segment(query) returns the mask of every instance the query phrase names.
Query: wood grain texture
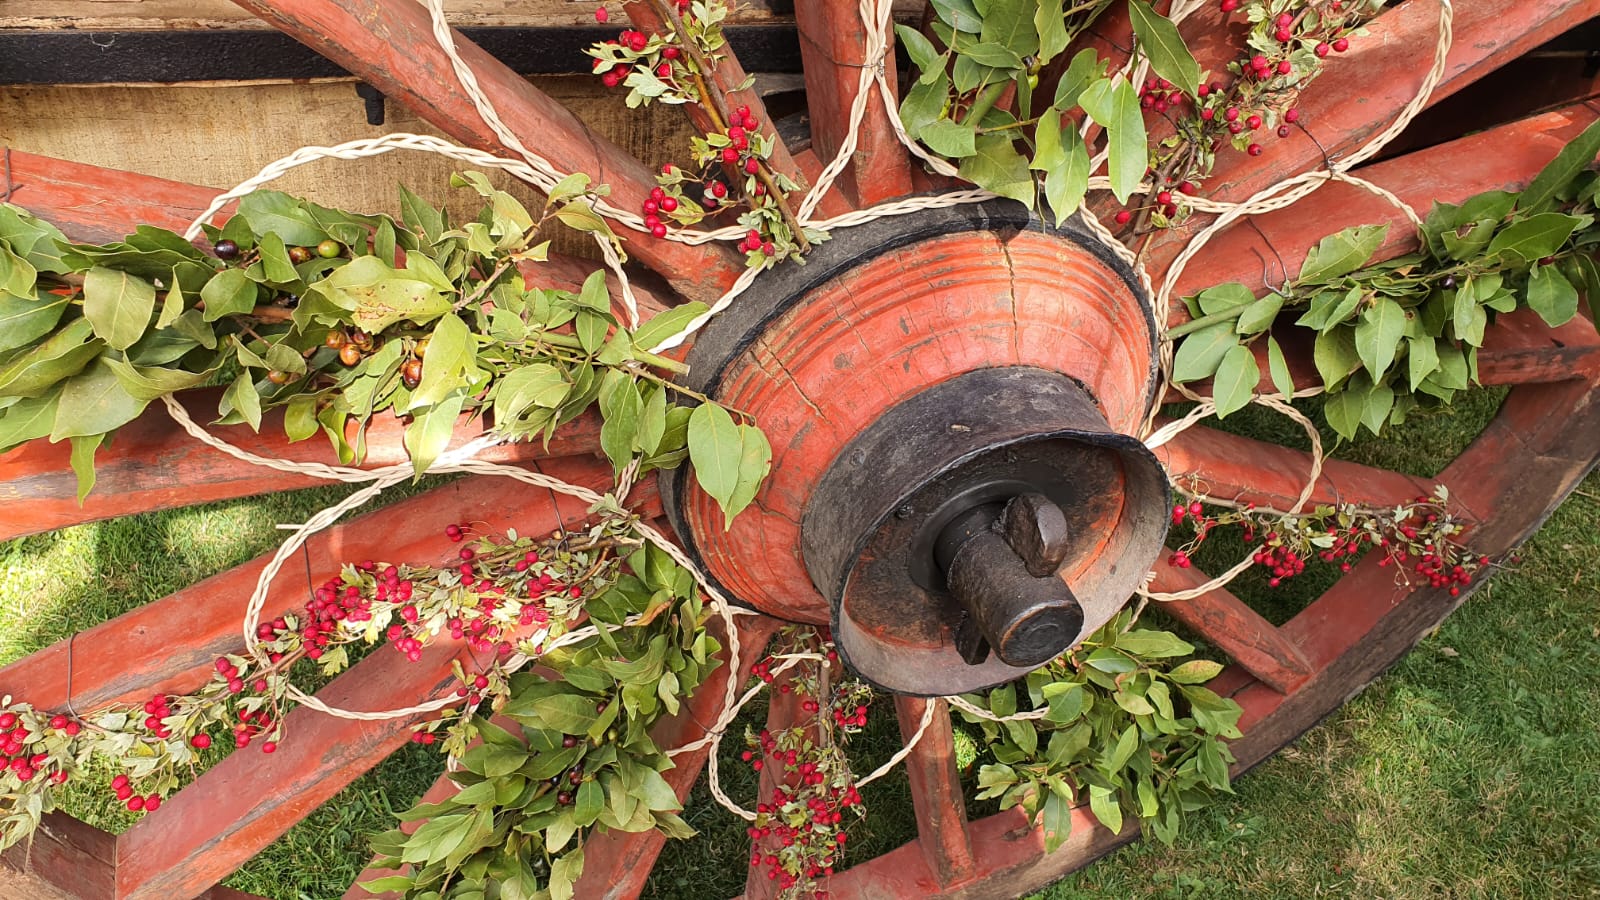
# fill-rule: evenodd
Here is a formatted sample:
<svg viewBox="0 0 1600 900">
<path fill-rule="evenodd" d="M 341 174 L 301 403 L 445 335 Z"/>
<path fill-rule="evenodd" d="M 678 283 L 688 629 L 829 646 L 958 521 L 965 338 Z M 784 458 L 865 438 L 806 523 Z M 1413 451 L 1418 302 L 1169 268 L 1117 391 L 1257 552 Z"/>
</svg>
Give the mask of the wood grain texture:
<svg viewBox="0 0 1600 900">
<path fill-rule="evenodd" d="M 1299 648 L 1278 629 L 1225 588 L 1216 588 L 1194 599 L 1163 602 L 1157 607 L 1188 627 L 1209 643 L 1224 651 L 1241 668 L 1280 693 L 1289 694 L 1312 675 L 1313 668 Z M 1194 568 L 1178 569 L 1163 559 L 1155 563 L 1152 590 L 1171 593 L 1193 589 L 1208 582 L 1211 576 Z"/>
</svg>

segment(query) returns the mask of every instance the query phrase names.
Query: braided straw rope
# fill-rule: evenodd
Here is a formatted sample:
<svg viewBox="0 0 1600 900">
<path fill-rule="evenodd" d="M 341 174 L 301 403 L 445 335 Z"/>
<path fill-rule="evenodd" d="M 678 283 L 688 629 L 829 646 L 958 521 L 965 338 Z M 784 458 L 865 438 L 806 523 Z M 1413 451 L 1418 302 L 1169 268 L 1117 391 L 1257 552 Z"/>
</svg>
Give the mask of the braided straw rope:
<svg viewBox="0 0 1600 900">
<path fill-rule="evenodd" d="M 1417 116 L 1442 78 L 1452 38 L 1452 0 L 1440 0 L 1439 32 L 1433 64 L 1417 93 L 1387 128 L 1357 151 L 1323 170 L 1308 172 L 1280 182 L 1237 204 L 1194 198 L 1188 201 L 1198 211 L 1219 214 L 1177 256 L 1157 289 L 1139 259 L 1087 210 L 1077 213 L 1086 228 L 1132 268 L 1159 310 L 1169 308 L 1172 291 L 1187 264 L 1212 237 L 1241 217 L 1284 208 L 1336 179 L 1373 192 L 1397 206 L 1415 226 L 1422 224 L 1416 212 L 1393 193 L 1347 172 L 1376 154 Z M 395 134 L 328 147 L 306 147 L 264 168 L 256 176 L 217 197 L 185 234 L 191 240 L 198 236 L 201 224 L 228 203 L 295 167 L 320 158 L 357 159 L 404 148 L 433 152 L 475 165 L 505 170 L 547 192 L 564 176 L 553 165 L 524 146 L 501 119 L 456 48 L 440 0 L 423 0 L 432 20 L 434 33 L 474 106 L 502 143 L 523 159 L 510 160 L 423 135 Z M 929 197 L 904 198 L 829 219 L 813 220 L 816 208 L 849 162 L 874 88 L 898 141 L 936 173 L 956 177 L 958 169 L 921 148 L 901 124 L 884 63 L 891 50 L 892 0 L 861 0 L 860 10 L 867 37 L 846 140 L 802 202 L 798 217 L 802 225 L 828 231 L 882 218 L 991 199 L 996 195 L 978 188 Z M 204 443 L 245 462 L 322 479 L 369 485 L 296 527 L 260 576 L 247 609 L 243 629 L 248 651 L 261 658 L 255 632 L 270 584 L 285 561 L 308 537 L 412 473 L 408 463 L 372 470 L 259 457 L 203 431 L 174 399 L 165 396 L 166 409 L 184 430 Z M 438 458 L 429 472 L 461 472 L 510 477 L 594 503 L 601 498 L 592 491 L 523 469 L 472 459 L 494 440 L 482 437 Z M 760 683 L 739 697 L 734 677 L 728 677 L 722 714 L 702 739 L 668 752 L 676 755 L 708 746 L 710 785 L 719 803 L 747 820 L 755 817 L 728 798 L 719 785 L 717 746 L 740 709 L 761 691 Z M 749 612 L 733 608 L 681 550 L 654 529 L 640 522 L 638 532 L 691 572 L 728 630 L 731 672 L 737 672 L 741 655 L 734 615 Z M 1296 419 L 1313 439 L 1313 461 L 1306 486 L 1287 514 L 1297 513 L 1310 498 L 1323 466 L 1322 446 L 1315 426 L 1278 395 L 1261 395 L 1252 400 Z M 436 711 L 456 701 L 445 698 L 397 710 L 359 713 L 330 706 L 290 685 L 290 696 L 303 705 L 334 716 L 363 720 L 389 719 Z M 1148 446 L 1157 447 L 1215 412 L 1215 404 L 1177 384 L 1170 386 L 1201 405 L 1178 421 L 1156 429 L 1153 416 L 1142 429 Z M 679 345 L 752 285 L 760 270 L 751 268 L 704 314 L 652 350 L 657 353 Z M 617 253 L 607 239 L 595 236 L 606 265 L 618 277 L 631 325 L 638 325 L 637 305 Z M 1252 564 L 1249 558 L 1194 590 L 1166 594 L 1140 591 L 1142 598 L 1162 600 L 1190 599 L 1223 585 Z M 878 779 L 909 755 L 930 726 L 936 704 L 929 703 L 917 730 L 898 753 L 860 783 Z M 679 229 L 667 238 L 693 244 L 741 237 L 743 228 L 730 227 L 708 232 Z M 945 699 L 958 710 L 993 721 L 1042 719 L 1043 709 L 1000 718 L 958 696 Z M 594 208 L 633 230 L 644 231 L 643 218 L 598 199 Z M 1160 394 L 1169 388 L 1173 342 L 1163 334 Z M 1200 6 L 1203 0 L 1188 0 L 1173 7 L 1171 18 L 1178 23 Z M 593 626 L 561 636 L 546 649 L 591 636 Z M 1137 80 L 1148 68 L 1143 59 L 1121 70 Z M 638 471 L 630 465 L 620 485 L 624 497 Z M 1109 188 L 1109 179 L 1096 175 L 1088 185 L 1093 191 Z M 798 664 L 804 655 L 783 660 L 776 672 Z M 508 663 L 521 666 L 531 659 L 519 653 Z M 549 637 L 543 630 L 530 640 L 536 647 Z M 1104 151 L 1094 158 L 1091 172 L 1105 163 Z M 1307 389 L 1293 396 L 1311 396 L 1319 391 Z"/>
</svg>

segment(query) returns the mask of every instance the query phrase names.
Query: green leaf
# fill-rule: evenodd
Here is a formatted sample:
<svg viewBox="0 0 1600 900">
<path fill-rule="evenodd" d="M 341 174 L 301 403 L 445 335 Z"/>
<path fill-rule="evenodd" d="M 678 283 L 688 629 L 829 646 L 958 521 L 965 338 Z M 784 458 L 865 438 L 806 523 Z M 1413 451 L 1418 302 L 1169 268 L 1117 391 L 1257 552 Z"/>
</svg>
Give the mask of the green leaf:
<svg viewBox="0 0 1600 900">
<path fill-rule="evenodd" d="M 309 395 L 299 395 L 290 399 L 285 410 L 284 423 L 286 434 L 292 443 L 307 439 L 317 432 L 319 426 L 316 417 L 316 398 Z"/>
<path fill-rule="evenodd" d="M 656 453 L 661 444 L 667 428 L 667 391 L 663 388 L 656 388 L 649 392 L 640 416 L 639 423 L 635 438 L 634 449 L 647 457 Z"/>
<path fill-rule="evenodd" d="M 171 286 L 163 298 L 162 306 L 155 326 L 158 330 L 167 328 L 174 324 L 182 315 L 185 311 L 187 304 L 181 285 L 175 276 L 171 282 Z"/>
<path fill-rule="evenodd" d="M 0 397 L 36 397 L 57 383 L 79 372 L 105 349 L 105 343 L 97 338 L 91 339 L 92 326 L 85 318 L 78 318 L 68 322 L 43 342 L 19 353 L 0 368 Z"/>
<path fill-rule="evenodd" d="M 1249 404 L 1255 393 L 1255 389 L 1260 379 L 1260 372 L 1253 352 L 1246 346 L 1236 344 L 1225 353 L 1215 374 L 1213 390 L 1213 396 L 1218 418 L 1223 418 Z"/>
<path fill-rule="evenodd" d="M 1235 332 L 1241 335 L 1251 335 L 1267 330 L 1274 322 L 1284 302 L 1284 296 L 1275 292 L 1253 301 L 1240 313 L 1235 325 Z"/>
<path fill-rule="evenodd" d="M 200 293 L 204 306 L 203 319 L 207 322 L 213 322 L 227 315 L 246 314 L 254 309 L 257 296 L 257 285 L 249 279 L 242 269 L 229 268 L 220 272 L 206 283 Z"/>
<path fill-rule="evenodd" d="M 725 409 L 713 403 L 704 403 L 694 409 L 690 417 L 688 433 L 688 446 L 697 481 L 701 488 L 718 502 L 726 512 L 739 485 L 740 470 L 743 462 L 743 437 L 738 427 Z"/>
<path fill-rule="evenodd" d="M 1144 629 L 1136 629 L 1118 636 L 1115 646 L 1119 649 L 1145 659 L 1166 658 L 1191 655 L 1195 650 L 1194 646 L 1169 632 Z"/>
<path fill-rule="evenodd" d="M 1181 684 L 1200 684 L 1210 680 L 1223 671 L 1223 665 L 1217 662 L 1201 659 L 1194 659 L 1186 661 L 1165 674 L 1169 680 Z"/>
<path fill-rule="evenodd" d="M 1081 206 L 1087 188 L 1090 159 L 1084 142 L 1069 120 L 1064 123 L 1058 110 L 1052 108 L 1041 117 L 1036 130 L 1036 149 L 1030 169 L 1045 171 L 1044 192 L 1056 222 L 1062 222 Z"/>
<path fill-rule="evenodd" d="M 514 698 L 505 708 L 507 714 L 515 718 L 530 715 L 546 726 L 566 734 L 579 735 L 585 734 L 598 716 L 596 700 L 568 693 L 559 693 L 547 696 L 531 698 L 523 704 Z"/>
<path fill-rule="evenodd" d="M 1576 315 L 1579 297 L 1576 290 L 1563 274 L 1553 265 L 1536 266 L 1530 274 L 1527 289 L 1527 303 L 1549 326 L 1554 327 L 1567 323 Z"/>
<path fill-rule="evenodd" d="M 1555 158 L 1525 188 L 1518 202 L 1518 209 L 1527 212 L 1536 211 L 1548 205 L 1582 172 L 1592 165 L 1600 153 L 1600 120 L 1588 126 L 1580 135 L 1567 144 Z"/>
<path fill-rule="evenodd" d="M 1285 398 L 1291 397 L 1294 392 L 1293 378 L 1282 350 L 1277 341 L 1270 334 L 1267 338 L 1267 351 L 1270 377 L 1276 391 Z"/>
<path fill-rule="evenodd" d="M 215 368 L 201 372 L 190 372 L 171 368 L 138 366 L 121 359 L 102 357 L 121 381 L 124 388 L 135 399 L 147 402 L 172 393 L 197 387 L 205 383 L 216 372 Z"/>
<path fill-rule="evenodd" d="M 602 423 L 600 439 L 601 446 L 619 474 L 632 459 L 638 435 L 639 424 L 644 405 L 633 378 L 620 370 L 610 370 L 600 392 L 599 401 Z"/>
<path fill-rule="evenodd" d="M 340 309 L 351 312 L 354 323 L 365 331 L 376 333 L 398 322 L 407 320 L 422 325 L 451 311 L 452 302 L 429 277 L 433 272 L 424 272 L 420 276 L 408 270 L 397 270 L 373 256 L 360 256 L 336 269 L 325 278 L 311 285 L 307 290 L 323 297 Z"/>
<path fill-rule="evenodd" d="M 1302 283 L 1327 281 L 1341 277 L 1365 265 L 1382 243 L 1389 227 L 1385 224 L 1355 226 L 1325 237 L 1306 256 L 1297 281 Z"/>
<path fill-rule="evenodd" d="M 154 311 L 155 289 L 150 282 L 122 271 L 95 266 L 85 276 L 83 287 L 85 316 L 93 326 L 95 334 L 105 340 L 112 349 L 125 350 L 144 335 Z"/>
<path fill-rule="evenodd" d="M 1066 71 L 1058 83 L 1052 104 L 1058 109 L 1067 110 L 1078 106 L 1082 94 L 1091 84 L 1104 77 L 1106 69 L 1106 64 L 1093 49 L 1084 49 L 1075 54 Z"/>
<path fill-rule="evenodd" d="M 580 785 L 576 793 L 574 808 L 574 821 L 581 827 L 586 827 L 592 824 L 598 817 L 605 804 L 604 790 L 597 781 L 587 780 Z"/>
<path fill-rule="evenodd" d="M 1399 344 L 1404 338 L 1407 318 L 1404 309 L 1399 304 L 1385 296 L 1377 295 L 1372 304 L 1362 315 L 1354 330 L 1354 339 L 1358 355 L 1373 379 L 1378 380 L 1384 375 L 1395 358 Z"/>
<path fill-rule="evenodd" d="M 219 412 L 224 420 L 234 412 L 244 421 L 250 424 L 253 429 L 259 429 L 261 414 L 260 396 L 250 372 L 247 370 L 234 380 L 224 393 L 219 404 Z"/>
<path fill-rule="evenodd" d="M 1487 320 L 1487 314 L 1480 303 L 1476 280 L 1469 277 L 1456 294 L 1452 312 L 1452 324 L 1456 337 L 1474 346 L 1482 346 Z"/>
<path fill-rule="evenodd" d="M 1168 80 L 1190 97 L 1196 96 L 1201 75 L 1200 67 L 1186 46 L 1173 22 L 1157 13 L 1144 0 L 1129 0 L 1128 10 L 1133 30 L 1137 38 L 1139 47 L 1143 51 L 1157 75 Z"/>
<path fill-rule="evenodd" d="M 1043 816 L 1043 828 L 1045 840 L 1045 851 L 1050 854 L 1060 847 L 1070 835 L 1072 826 L 1072 807 L 1069 797 L 1063 797 L 1061 793 L 1051 790 L 1044 799 Z"/>
<path fill-rule="evenodd" d="M 1034 184 L 1028 168 L 1028 161 L 1016 151 L 1011 136 L 1003 133 L 977 136 L 975 140 L 975 154 L 961 161 L 959 172 L 961 177 L 997 194 L 1017 200 L 1032 208 L 1034 197 Z"/>
<path fill-rule="evenodd" d="M 958 123 L 942 118 L 926 124 L 917 135 L 930 149 L 939 154 L 951 158 L 963 158 L 971 156 L 977 152 L 975 142 L 975 125 Z"/>
<path fill-rule="evenodd" d="M 1038 57 L 1040 64 L 1047 64 L 1064 50 L 1070 41 L 1071 36 L 1066 27 L 1063 0 L 1039 0 L 1033 16 L 1033 24 L 1039 38 L 1039 46 Z"/>
<path fill-rule="evenodd" d="M 549 881 L 547 887 L 550 892 L 551 900 L 573 900 L 573 886 L 582 873 L 584 861 L 582 846 L 554 860 L 551 864 Z"/>
<path fill-rule="evenodd" d="M 245 217 L 254 233 L 261 235 L 274 233 L 288 245 L 313 246 L 325 238 L 326 234 L 308 210 L 295 198 L 283 192 L 258 190 L 240 199 L 237 215 Z"/>
<path fill-rule="evenodd" d="M 895 24 L 895 31 L 901 45 L 905 50 L 921 76 L 920 80 L 931 80 L 933 71 L 944 69 L 944 59 L 931 42 L 919 31 L 903 24 Z"/>
<path fill-rule="evenodd" d="M 770 470 L 771 448 L 764 434 L 758 427 L 751 425 L 740 425 L 740 458 L 737 483 L 728 502 L 723 507 L 725 518 L 725 529 L 731 526 L 732 519 L 751 503 Z"/>
<path fill-rule="evenodd" d="M 424 353 L 421 380 L 411 396 L 408 410 L 415 410 L 436 404 L 452 393 L 466 386 L 468 373 L 475 370 L 476 356 L 476 340 L 465 322 L 453 313 L 446 313 L 436 323 Z"/>
<path fill-rule="evenodd" d="M 495 389 L 494 414 L 498 427 L 505 428 L 531 407 L 554 409 L 560 407 L 573 387 L 555 366 L 543 363 L 537 363 L 512 370 L 500 379 Z"/>
<path fill-rule="evenodd" d="M 942 117 L 951 87 L 950 79 L 941 68 L 932 81 L 919 81 L 906 92 L 899 109 L 899 116 L 906 131 L 913 136 L 919 135 L 922 130 Z"/>
<path fill-rule="evenodd" d="M 1326 387 L 1335 388 L 1361 366 L 1361 360 L 1355 346 L 1354 329 L 1349 326 L 1340 326 L 1319 334 L 1315 340 L 1313 350 L 1313 361 Z"/>
<path fill-rule="evenodd" d="M 641 324 L 632 334 L 633 346 L 653 351 L 661 343 L 681 332 L 689 323 L 710 309 L 705 303 L 693 301 L 665 310 Z"/>
<path fill-rule="evenodd" d="M 1347 440 L 1354 438 L 1360 425 L 1365 398 L 1365 391 L 1356 390 L 1348 386 L 1343 390 L 1330 393 L 1324 403 L 1324 417 L 1340 436 Z"/>
<path fill-rule="evenodd" d="M 1113 192 L 1120 203 L 1125 203 L 1142 181 L 1148 166 L 1146 130 L 1136 91 L 1130 83 L 1121 77 L 1098 80 L 1090 85 L 1082 92 L 1079 104 L 1090 117 L 1105 129 L 1109 147 L 1108 172 Z"/>
<path fill-rule="evenodd" d="M 405 430 L 404 443 L 418 477 L 425 473 L 438 457 L 448 446 L 466 397 L 465 391 L 459 391 L 442 399 L 425 410 L 414 412 L 412 420 Z"/>
<path fill-rule="evenodd" d="M 50 434 L 60 398 L 60 392 L 53 392 L 44 396 L 23 399 L 0 411 L 0 453 L 21 444 Z"/>
<path fill-rule="evenodd" d="M 1020 58 L 1035 55 L 1039 48 L 1039 40 L 1033 25 L 1034 0 L 987 0 L 983 12 L 980 41 L 1001 45 L 1019 58 L 1019 62 L 1011 65 L 1020 66 Z M 962 52 L 966 52 L 968 48 L 963 45 Z"/>
<path fill-rule="evenodd" d="M 1408 354 L 1407 358 L 1409 383 L 1413 390 L 1418 389 L 1424 379 L 1439 367 L 1439 358 L 1436 347 L 1436 340 L 1433 336 L 1424 335 L 1419 337 L 1408 338 Z"/>
<path fill-rule="evenodd" d="M 1378 383 L 1370 387 L 1362 403 L 1361 416 L 1362 423 L 1374 434 L 1380 434 L 1383 427 L 1390 417 L 1395 395 L 1393 390 L 1388 384 Z"/>
<path fill-rule="evenodd" d="M 0 353 L 29 345 L 52 330 L 60 320 L 69 303 L 68 298 L 45 294 L 37 298 L 0 292 Z"/>
<path fill-rule="evenodd" d="M 77 483 L 77 501 L 81 505 L 86 497 L 92 490 L 96 480 L 94 464 L 95 453 L 104 440 L 105 434 L 93 434 L 71 437 L 70 465 L 75 474 Z"/>
<path fill-rule="evenodd" d="M 279 284 L 286 284 L 299 281 L 299 276 L 288 254 L 286 246 L 279 235 L 270 232 L 262 236 L 258 246 L 264 274 L 268 282 Z"/>
<path fill-rule="evenodd" d="M 983 19 L 971 0 L 931 0 L 932 6 L 941 20 L 958 31 L 973 34 L 979 33 L 983 26 Z"/>
<path fill-rule="evenodd" d="M 1584 220 L 1574 216 L 1551 212 L 1539 214 L 1511 224 L 1497 234 L 1488 246 L 1487 254 L 1532 262 L 1556 253 Z"/>
<path fill-rule="evenodd" d="M 1102 824 L 1113 833 L 1119 833 L 1123 823 L 1123 816 L 1120 804 L 1113 789 L 1091 784 L 1089 787 L 1091 811 Z"/>
<path fill-rule="evenodd" d="M 1233 322 L 1223 321 L 1202 328 L 1182 337 L 1175 354 L 1173 368 L 1173 380 L 1178 383 L 1200 380 L 1212 376 L 1229 350 L 1239 345 Z"/>
<path fill-rule="evenodd" d="M 107 360 L 99 357 L 90 367 L 66 381 L 61 390 L 60 403 L 51 434 L 51 442 L 71 437 L 105 434 L 137 417 L 148 402 L 131 395 Z"/>
</svg>

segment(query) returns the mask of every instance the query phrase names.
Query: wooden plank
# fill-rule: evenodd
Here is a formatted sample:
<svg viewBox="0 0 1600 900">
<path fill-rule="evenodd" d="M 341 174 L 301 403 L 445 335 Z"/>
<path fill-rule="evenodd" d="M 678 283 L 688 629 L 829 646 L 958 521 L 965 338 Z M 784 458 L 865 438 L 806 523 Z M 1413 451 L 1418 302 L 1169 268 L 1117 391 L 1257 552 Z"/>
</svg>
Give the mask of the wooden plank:
<svg viewBox="0 0 1600 900">
<path fill-rule="evenodd" d="M 813 0 L 795 5 L 805 71 L 813 150 L 825 166 L 837 156 L 849 130 L 849 112 L 857 95 L 865 52 L 866 33 L 855 0 Z M 909 159 L 890 126 L 878 87 L 873 86 L 862 123 L 854 155 L 836 183 L 857 206 L 869 206 L 911 192 Z M 884 61 L 888 84 L 897 84 L 896 61 L 891 53 Z"/>
<path fill-rule="evenodd" d="M 1193 426 L 1154 451 L 1178 483 L 1187 485 L 1192 481 L 1211 497 L 1285 510 L 1297 499 L 1310 474 L 1311 457 L 1308 452 L 1222 432 L 1205 426 Z M 1390 507 L 1431 493 L 1435 482 L 1337 459 L 1328 459 L 1309 501 L 1311 505 L 1351 504 Z"/>
<path fill-rule="evenodd" d="M 1224 588 L 1216 588 L 1194 599 L 1159 603 L 1158 608 L 1177 619 L 1207 641 L 1222 650 L 1241 667 L 1280 693 L 1291 693 L 1312 675 L 1312 667 L 1296 645 L 1277 628 Z M 1193 589 L 1209 581 L 1211 576 L 1194 568 L 1178 569 L 1162 558 L 1154 566 L 1155 578 L 1151 590 L 1170 593 Z"/>
<path fill-rule="evenodd" d="M 917 841 L 928 869 L 942 888 L 971 880 L 978 871 L 970 838 L 963 794 L 955 761 L 952 726 L 947 704 L 943 701 L 896 695 L 894 699 L 902 741 L 911 741 L 929 705 L 933 707 L 932 720 L 922 737 L 905 762 L 918 829 Z"/>
<path fill-rule="evenodd" d="M 267 560 L 264 556 L 226 571 L 58 643 L 0 669 L 0 693 L 12 693 L 43 709 L 65 708 L 70 684 L 72 705 L 85 711 L 117 703 L 141 702 L 156 691 L 187 692 L 206 681 L 214 657 L 234 650 L 242 644 L 239 617 L 244 599 L 250 595 Z M 480 476 L 447 484 L 385 508 L 348 519 L 310 538 L 306 552 L 312 573 L 334 572 L 343 562 L 367 558 L 418 561 L 434 560 L 454 551 L 441 532 L 448 523 L 472 522 L 489 534 L 514 527 L 526 532 L 529 519 L 549 504 L 552 492 L 503 478 Z M 269 619 L 303 605 L 306 595 L 303 566 L 297 561 L 272 585 L 263 612 Z M 606 463 L 572 459 L 545 463 L 540 470 L 576 484 L 598 487 L 611 484 L 611 467 Z M 659 509 L 652 480 L 637 487 L 632 500 L 649 515 Z M 563 517 L 575 522 L 586 516 L 586 504 L 563 495 L 558 499 Z M 129 654 L 130 644 L 160 651 Z"/>
<path fill-rule="evenodd" d="M 499 141 L 468 99 L 441 47 L 432 36 L 427 10 L 413 0 L 238 0 L 242 6 L 336 62 L 462 142 L 483 149 L 500 151 Z M 533 138 L 539 153 L 561 172 L 586 172 L 597 182 L 612 186 L 611 202 L 623 209 L 639 209 L 655 184 L 651 171 L 621 148 L 591 130 L 572 112 L 457 34 L 457 49 L 511 132 Z M 711 301 L 723 292 L 743 270 L 742 262 L 722 246 L 693 246 L 623 231 L 629 254 L 652 268 L 688 298 Z"/>
<path fill-rule="evenodd" d="M 808 739 L 816 739 L 816 726 L 804 724 L 815 716 L 802 711 L 802 699 L 797 690 L 782 690 L 796 683 L 794 677 L 804 667 L 812 670 L 807 674 L 814 674 L 819 668 L 816 663 L 804 662 L 797 667 L 777 676 L 768 689 L 768 712 L 765 728 L 774 735 L 798 726 L 805 728 Z M 768 875 L 770 867 L 764 863 L 749 866 L 743 900 L 770 900 L 780 895 L 778 881 Z M 782 765 L 767 756 L 759 780 L 756 803 L 768 803 L 776 790 L 792 785 L 799 776 L 785 774 Z M 752 841 L 752 853 L 775 854 L 781 849 L 781 843 L 775 835 Z"/>
</svg>

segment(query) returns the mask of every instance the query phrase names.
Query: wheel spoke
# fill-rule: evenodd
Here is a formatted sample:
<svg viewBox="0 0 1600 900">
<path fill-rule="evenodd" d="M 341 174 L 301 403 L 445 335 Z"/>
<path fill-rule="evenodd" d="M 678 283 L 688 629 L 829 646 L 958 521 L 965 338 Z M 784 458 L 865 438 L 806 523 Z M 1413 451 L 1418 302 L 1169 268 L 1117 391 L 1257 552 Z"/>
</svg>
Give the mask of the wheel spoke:
<svg viewBox="0 0 1600 900">
<path fill-rule="evenodd" d="M 249 597 L 268 559 L 265 555 L 118 617 L 0 669 L 0 691 L 18 694 L 40 709 L 66 709 L 69 699 L 81 711 L 116 703 L 141 702 L 156 691 L 186 693 L 203 684 L 215 657 L 237 650 L 242 642 L 239 618 L 242 598 Z M 312 572 L 332 572 L 351 558 L 426 559 L 440 554 L 439 534 L 448 523 L 474 522 L 491 531 L 514 527 L 528 533 L 530 521 L 549 516 L 552 491 L 494 477 L 478 477 L 442 486 L 379 510 L 337 524 L 309 538 L 305 547 Z M 542 468 L 547 474 L 597 489 L 612 482 L 610 464 L 573 459 L 549 461 Z M 307 589 L 290 568 L 274 583 L 262 613 L 269 620 L 304 604 Z M 563 495 L 556 500 L 563 522 L 578 523 L 587 517 L 587 504 Z M 633 498 L 649 513 L 659 508 L 652 481 L 640 485 Z M 129 654 L 128 635 L 133 635 L 154 652 Z"/>
<path fill-rule="evenodd" d="M 1250 504 L 1285 511 L 1297 500 L 1310 474 L 1313 457 L 1308 452 L 1198 426 L 1189 428 L 1155 451 L 1176 482 L 1187 485 L 1192 481 L 1201 492 L 1218 499 Z M 1433 481 L 1337 459 L 1328 459 L 1308 501 L 1308 506 L 1342 504 L 1388 508 L 1433 492 Z"/>
<path fill-rule="evenodd" d="M 1179 278 L 1173 297 L 1188 295 L 1220 282 L 1237 281 L 1256 287 L 1264 277 L 1276 284 L 1297 270 L 1307 251 L 1324 237 L 1352 224 L 1389 224 L 1387 242 L 1377 250 L 1377 258 L 1389 258 L 1417 248 L 1416 235 L 1403 213 L 1383 198 L 1352 184 L 1332 183 L 1286 209 L 1252 216 L 1249 225 L 1237 224 L 1210 241 L 1203 252 L 1204 266 L 1193 260 Z M 1596 110 L 1579 103 L 1358 169 L 1356 174 L 1395 193 L 1425 216 L 1430 202 L 1457 202 L 1487 190 L 1519 188 L 1600 115 Z M 1171 325 L 1188 318 L 1181 305 L 1173 307 Z M 1165 262 L 1153 263 L 1152 273 L 1165 270 Z M 1450 172 L 1449 180 L 1440 180 L 1439 172 Z"/>
<path fill-rule="evenodd" d="M 1277 628 L 1224 588 L 1215 588 L 1191 600 L 1177 600 L 1160 604 L 1159 608 L 1177 619 L 1207 641 L 1227 653 L 1232 660 L 1259 680 L 1281 693 L 1290 693 L 1312 675 L 1311 666 L 1299 649 Z M 1194 568 L 1180 569 L 1160 559 L 1154 567 L 1153 590 L 1170 593 L 1197 588 L 1210 580 L 1210 576 Z"/>
<path fill-rule="evenodd" d="M 427 9 L 412 0 L 239 0 L 239 4 L 404 104 L 457 140 L 483 149 L 501 150 L 499 141 L 472 104 L 432 32 Z M 583 172 L 612 188 L 611 200 L 620 208 L 639 209 L 656 182 L 646 167 L 607 139 L 589 130 L 579 118 L 458 33 L 455 38 L 458 52 L 476 74 L 480 85 L 511 132 L 525 137 L 561 172 Z M 711 301 L 728 287 L 744 267 L 730 252 L 716 245 L 693 246 L 626 233 L 628 252 L 658 272 L 688 298 Z"/>
<path fill-rule="evenodd" d="M 813 149 L 824 165 L 834 159 L 848 136 L 851 107 L 857 96 L 865 53 L 866 35 L 856 0 L 810 0 L 794 4 L 804 64 Z M 872 88 L 851 161 L 837 183 L 857 206 L 868 206 L 911 192 L 908 158 L 894 133 L 876 86 Z M 892 85 L 896 83 L 895 62 L 892 52 L 884 60 L 886 80 Z"/>
<path fill-rule="evenodd" d="M 930 723 L 920 741 L 905 761 L 918 828 L 918 841 L 927 867 L 942 888 L 972 879 L 978 871 L 969 836 L 965 806 L 954 756 L 953 734 L 948 707 L 943 700 L 932 700 L 896 695 L 895 700 L 902 740 L 909 741 L 915 735 L 927 707 L 933 707 Z"/>
<path fill-rule="evenodd" d="M 8 156 L 14 188 L 9 201 L 56 225 L 72 240 L 97 243 L 119 240 L 141 224 L 182 232 L 209 204 L 220 190 L 130 172 L 10 150 Z"/>
</svg>

